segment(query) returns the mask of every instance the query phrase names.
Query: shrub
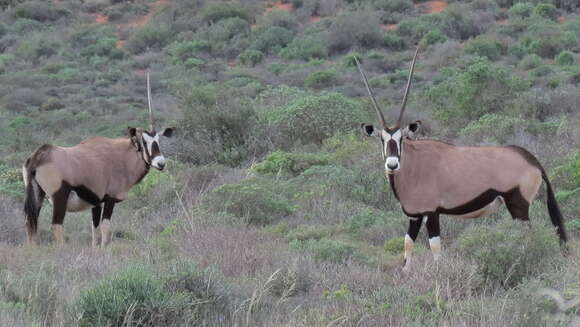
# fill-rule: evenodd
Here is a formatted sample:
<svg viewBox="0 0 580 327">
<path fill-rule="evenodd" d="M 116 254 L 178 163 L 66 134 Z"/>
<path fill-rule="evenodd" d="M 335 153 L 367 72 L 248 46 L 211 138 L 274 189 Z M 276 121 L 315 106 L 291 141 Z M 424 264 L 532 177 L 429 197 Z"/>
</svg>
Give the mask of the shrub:
<svg viewBox="0 0 580 327">
<path fill-rule="evenodd" d="M 308 37 L 306 38 L 297 38 L 292 41 L 287 47 L 281 50 L 279 54 L 284 58 L 288 60 L 299 60 L 321 59 L 326 58 L 328 54 L 325 46 L 322 41 L 312 37 Z"/>
<path fill-rule="evenodd" d="M 22 173 L 21 169 L 17 168 L 9 167 L 0 163 L 0 194 L 4 194 L 19 198 L 23 197 L 23 193 L 24 187 L 22 179 Z"/>
<path fill-rule="evenodd" d="M 483 57 L 485 57 L 491 60 L 495 60 L 499 58 L 505 50 L 505 46 L 498 40 L 487 36 L 478 36 L 475 38 L 470 40 L 466 43 L 464 48 L 466 53 Z"/>
<path fill-rule="evenodd" d="M 238 58 L 242 64 L 247 65 L 245 66 L 253 67 L 263 61 L 264 56 L 263 52 L 262 52 L 258 50 L 248 49 L 246 50 L 240 54 Z"/>
<path fill-rule="evenodd" d="M 139 54 L 151 50 L 159 50 L 161 49 L 170 42 L 172 34 L 170 28 L 164 25 L 158 26 L 160 25 L 147 24 L 130 35 L 125 46 L 132 54 Z"/>
<path fill-rule="evenodd" d="M 294 33 L 292 31 L 282 27 L 276 26 L 272 26 L 265 30 L 260 33 L 257 38 L 252 45 L 253 49 L 261 51 L 264 53 L 277 53 L 284 47 L 290 43 L 294 37 Z"/>
<path fill-rule="evenodd" d="M 276 151 L 269 154 L 264 160 L 253 167 L 253 171 L 262 174 L 277 174 L 281 173 L 283 174 L 298 175 L 307 169 L 313 166 L 326 165 L 332 160 L 332 156 L 327 154 L 303 153 L 292 153 L 280 151 Z"/>
<path fill-rule="evenodd" d="M 156 273 L 151 267 L 140 265 L 131 265 L 103 278 L 93 286 L 81 292 L 80 296 L 73 302 L 74 326 L 119 326 L 123 325 L 158 326 L 192 325 L 202 318 L 208 319 L 208 312 L 214 311 L 211 315 L 223 315 L 227 304 L 227 299 L 214 278 L 208 278 L 192 264 L 186 260 L 169 264 L 164 268 Z"/>
<path fill-rule="evenodd" d="M 531 16 L 533 11 L 534 11 L 534 6 L 530 3 L 524 2 L 520 2 L 515 4 L 508 10 L 508 14 L 512 19 L 517 18 L 527 18 Z"/>
<path fill-rule="evenodd" d="M 203 7 L 203 8 L 200 14 L 202 18 L 205 22 L 215 23 L 223 19 L 237 17 L 245 20 L 249 20 L 249 13 L 243 8 L 237 5 L 228 3 L 218 2 L 213 2 Z"/>
<path fill-rule="evenodd" d="M 358 127 L 358 122 L 364 121 L 367 115 L 360 102 L 346 97 L 337 93 L 322 93 L 324 94 L 305 96 L 297 99 L 284 106 L 278 106 L 270 108 L 259 113 L 263 124 L 271 129 L 275 129 L 291 142 L 300 141 L 306 143 L 320 143 L 326 138 L 337 132 L 350 130 Z"/>
<path fill-rule="evenodd" d="M 14 11 L 14 15 L 19 18 L 30 19 L 42 22 L 54 21 L 71 14 L 67 10 L 59 6 L 48 3 L 44 1 L 28 1 L 17 5 Z"/>
<path fill-rule="evenodd" d="M 501 112 L 514 98 L 514 94 L 524 91 L 528 88 L 528 83 L 521 79 L 512 75 L 505 67 L 497 66 L 482 58 L 477 58 L 463 70 L 452 70 L 447 72 L 447 78 L 441 83 L 427 90 L 427 98 L 434 110 L 434 116 L 443 121 L 453 122 L 454 126 L 462 126 L 486 113 Z"/>
<path fill-rule="evenodd" d="M 293 15 L 287 12 L 278 10 L 274 10 L 269 13 L 261 18 L 259 22 L 259 26 L 267 27 L 276 26 L 284 28 L 293 31 L 297 31 L 299 27 L 299 23 Z"/>
<path fill-rule="evenodd" d="M 545 271 L 561 257 L 557 236 L 552 228 L 536 222 L 529 228 L 519 221 L 502 221 L 492 226 L 475 226 L 463 233 L 458 240 L 458 250 L 463 256 L 472 260 L 478 265 L 484 277 L 491 281 L 507 287 L 515 286 L 528 277 L 533 277 Z"/>
<path fill-rule="evenodd" d="M 326 87 L 331 86 L 336 83 L 337 79 L 337 73 L 334 71 L 317 71 L 319 72 L 314 72 L 308 75 L 304 82 L 305 87 L 309 88 L 318 89 Z"/>
<path fill-rule="evenodd" d="M 445 42 L 448 38 L 438 29 L 437 29 L 429 31 L 422 39 L 421 42 L 424 45 L 432 45 L 437 43 L 441 43 Z"/>
<path fill-rule="evenodd" d="M 371 2 L 376 9 L 383 10 L 389 12 L 395 12 L 402 13 L 409 12 L 413 11 L 414 7 L 412 2 L 408 0 L 375 0 Z"/>
<path fill-rule="evenodd" d="M 552 58 L 563 50 L 570 49 L 576 45 L 577 39 L 575 33 L 564 31 L 557 25 L 553 24 L 543 24 L 539 23 L 534 25 L 529 28 L 529 32 L 522 38 L 522 45 L 526 48 L 528 52 L 534 53 L 540 56 L 548 58 Z"/>
<path fill-rule="evenodd" d="M 388 32 L 384 34 L 383 39 L 383 46 L 387 48 L 392 50 L 399 51 L 403 50 L 407 47 L 406 46 L 404 39 L 392 32 Z"/>
<path fill-rule="evenodd" d="M 331 54 L 346 50 L 355 46 L 359 46 L 365 48 L 371 48 L 380 46 L 382 39 L 382 33 L 380 27 L 380 21 L 377 15 L 370 13 L 357 11 L 337 17 L 331 26 L 328 36 L 328 47 Z"/>
<path fill-rule="evenodd" d="M 207 41 L 203 40 L 196 40 L 192 41 L 174 42 L 169 48 L 169 52 L 171 56 L 174 63 L 184 63 L 191 59 L 195 59 L 201 54 L 207 53 L 211 51 L 211 43 Z"/>
<path fill-rule="evenodd" d="M 556 19 L 558 15 L 558 11 L 554 5 L 549 3 L 539 3 L 534 9 L 534 15 L 552 20 Z"/>
<path fill-rule="evenodd" d="M 383 245 L 385 252 L 395 255 L 400 255 L 404 250 L 404 238 L 402 237 L 396 237 L 398 238 L 393 238 L 385 241 L 384 246 Z"/>
<path fill-rule="evenodd" d="M 567 66 L 574 65 L 575 61 L 575 58 L 573 53 L 569 51 L 562 51 L 555 59 L 557 64 L 563 66 Z"/>
<path fill-rule="evenodd" d="M 265 225 L 284 217 L 293 212 L 293 209 L 288 199 L 280 193 L 281 186 L 279 182 L 274 181 L 267 178 L 257 177 L 252 177 L 244 180 L 237 184 L 225 184 L 213 190 L 210 197 L 209 202 L 213 208 L 224 211 L 242 219 L 249 224 Z"/>
<path fill-rule="evenodd" d="M 354 255 L 356 249 L 351 245 L 342 241 L 325 239 L 316 240 L 310 239 L 311 240 L 303 241 L 295 240 L 290 243 L 290 248 L 297 251 L 311 253 L 315 260 L 334 263 L 343 263 Z"/>
<path fill-rule="evenodd" d="M 522 69 L 527 70 L 532 69 L 538 67 L 543 64 L 542 63 L 542 58 L 539 56 L 535 54 L 530 54 L 532 55 L 528 55 L 521 60 L 518 66 Z"/>
</svg>

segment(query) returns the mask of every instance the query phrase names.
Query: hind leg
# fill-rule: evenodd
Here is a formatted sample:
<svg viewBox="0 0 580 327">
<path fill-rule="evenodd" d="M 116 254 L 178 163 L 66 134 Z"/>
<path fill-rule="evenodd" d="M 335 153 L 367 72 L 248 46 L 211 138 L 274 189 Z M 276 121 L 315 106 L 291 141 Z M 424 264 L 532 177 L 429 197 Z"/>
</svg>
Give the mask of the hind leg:
<svg viewBox="0 0 580 327">
<path fill-rule="evenodd" d="M 26 218 L 25 227 L 26 225 L 27 240 L 27 244 L 32 245 L 36 245 L 36 239 L 38 224 L 37 226 L 38 218 L 39 217 L 34 217 L 26 215 L 25 220 Z"/>
<path fill-rule="evenodd" d="M 504 197 L 507 209 L 514 220 L 515 219 L 525 221 L 529 221 L 529 209 L 530 203 L 522 195 L 519 190 L 516 189 L 515 191 L 508 195 Z"/>
<path fill-rule="evenodd" d="M 69 186 L 63 183 L 60 189 L 51 196 L 53 204 L 52 229 L 56 242 L 60 245 L 64 245 L 63 223 L 66 212 L 67 204 L 69 195 L 71 190 Z"/>
<path fill-rule="evenodd" d="M 95 248 L 98 246 L 98 239 L 99 237 L 98 232 L 98 228 L 101 220 L 101 216 L 102 208 L 100 204 L 92 208 L 92 247 Z"/>
</svg>

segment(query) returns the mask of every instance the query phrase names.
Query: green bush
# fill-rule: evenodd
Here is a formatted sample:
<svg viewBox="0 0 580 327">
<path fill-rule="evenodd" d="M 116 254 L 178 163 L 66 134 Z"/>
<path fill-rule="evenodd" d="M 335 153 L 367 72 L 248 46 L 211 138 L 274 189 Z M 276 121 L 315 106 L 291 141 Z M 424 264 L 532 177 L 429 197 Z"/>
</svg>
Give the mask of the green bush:
<svg viewBox="0 0 580 327">
<path fill-rule="evenodd" d="M 393 12 L 404 13 L 413 11 L 414 7 L 412 2 L 408 0 L 372 0 L 373 7 L 377 9 L 382 10 L 389 12 Z"/>
<path fill-rule="evenodd" d="M 236 184 L 228 184 L 220 186 L 213 190 L 210 196 L 209 202 L 212 208 L 222 210 L 239 218 L 250 224 L 265 225 L 293 213 L 293 207 L 289 201 L 280 191 L 282 186 L 281 183 L 267 178 L 259 177 L 254 177 L 243 180 Z"/>
<path fill-rule="evenodd" d="M 531 26 L 525 36 L 520 41 L 522 47 L 524 47 L 528 53 L 533 53 L 546 58 L 552 58 L 563 50 L 571 49 L 577 44 L 577 37 L 575 33 L 563 30 L 560 26 L 552 23 L 538 23 Z"/>
<path fill-rule="evenodd" d="M 196 40 L 192 41 L 175 42 L 171 45 L 168 50 L 174 63 L 185 63 L 191 59 L 196 59 L 202 54 L 208 54 L 211 50 L 211 43 L 207 41 L 203 40 Z"/>
<path fill-rule="evenodd" d="M 348 230 L 352 233 L 357 233 L 374 225 L 378 224 L 381 219 L 384 215 L 380 210 L 370 207 L 363 207 L 356 211 L 356 212 L 347 223 Z"/>
<path fill-rule="evenodd" d="M 557 64 L 563 66 L 569 66 L 574 65 L 575 61 L 575 58 L 573 53 L 569 51 L 562 51 L 561 53 L 557 55 L 556 59 L 555 59 Z"/>
<path fill-rule="evenodd" d="M 403 237 L 399 237 L 397 238 L 393 238 L 385 241 L 384 244 L 384 248 L 385 252 L 386 252 L 393 255 L 399 255 L 403 253 L 404 249 L 404 239 Z"/>
<path fill-rule="evenodd" d="M 547 227 L 541 222 L 532 223 L 531 228 L 520 221 L 502 221 L 492 226 L 475 226 L 462 233 L 457 243 L 458 250 L 464 257 L 468 258 L 478 265 L 483 276 L 489 280 L 507 287 L 514 287 L 527 278 L 533 277 L 547 270 L 561 258 L 557 235 L 552 227 Z"/>
<path fill-rule="evenodd" d="M 342 241 L 337 240 L 323 239 L 318 240 L 312 239 L 304 241 L 295 240 L 290 243 L 290 248 L 296 251 L 311 253 L 315 260 L 319 261 L 335 263 L 343 263 L 354 256 L 355 252 L 355 248 L 351 245 Z"/>
<path fill-rule="evenodd" d="M 529 86 L 527 82 L 513 75 L 504 67 L 495 65 L 483 58 L 477 58 L 461 70 L 455 69 L 447 71 L 445 81 L 427 90 L 427 98 L 436 118 L 445 121 L 452 122 L 454 126 L 463 126 L 487 113 L 495 113 L 503 111 L 514 98 L 514 94 L 527 90 Z"/>
<path fill-rule="evenodd" d="M 337 73 L 334 71 L 317 71 L 319 72 L 314 72 L 308 75 L 304 82 L 305 87 L 314 89 L 318 89 L 331 86 L 337 82 Z"/>
<path fill-rule="evenodd" d="M 328 154 L 306 153 L 292 153 L 280 151 L 276 151 L 271 153 L 261 162 L 255 165 L 252 170 L 260 174 L 280 174 L 298 175 L 307 169 L 313 166 L 325 165 L 329 164 L 332 159 L 332 156 Z"/>
<path fill-rule="evenodd" d="M 424 45 L 432 45 L 437 43 L 441 43 L 446 42 L 447 38 L 439 29 L 435 29 L 430 31 L 422 37 L 421 43 Z"/>
<path fill-rule="evenodd" d="M 208 278 L 187 260 L 179 262 L 171 263 L 165 268 L 157 272 L 150 267 L 141 265 L 131 265 L 103 278 L 94 285 L 83 291 L 73 304 L 73 314 L 71 318 L 76 326 L 167 326 L 195 324 L 203 318 L 213 320 L 207 316 L 209 311 L 213 315 L 223 315 L 227 304 L 227 300 L 214 278 Z"/>
<path fill-rule="evenodd" d="M 253 67 L 263 61 L 264 55 L 264 53 L 258 50 L 248 49 L 247 49 L 240 54 L 238 58 L 242 64 L 247 65 L 245 66 Z"/>
<path fill-rule="evenodd" d="M 216 2 L 212 2 L 205 6 L 202 10 L 200 14 L 202 18 L 205 22 L 215 23 L 223 19 L 229 18 L 236 17 L 243 19 L 247 21 L 250 17 L 249 13 L 243 8 L 238 5 L 231 3 Z"/>
<path fill-rule="evenodd" d="M 534 9 L 534 15 L 552 20 L 556 19 L 558 15 L 558 11 L 556 7 L 552 4 L 548 3 L 539 3 Z"/>
<path fill-rule="evenodd" d="M 280 51 L 279 55 L 284 58 L 288 60 L 300 60 L 321 59 L 326 58 L 328 54 L 327 49 L 322 41 L 316 38 L 308 37 L 306 38 L 297 38 L 292 41 L 288 46 Z"/>
<path fill-rule="evenodd" d="M 508 10 L 508 14 L 512 19 L 517 18 L 527 18 L 531 16 L 533 11 L 534 11 L 534 6 L 530 3 L 524 2 L 520 2 L 515 4 Z"/>
<path fill-rule="evenodd" d="M 130 35 L 125 46 L 132 54 L 138 54 L 152 50 L 160 50 L 166 45 L 170 43 L 172 34 L 170 27 L 163 25 L 159 25 L 147 24 Z"/>
<path fill-rule="evenodd" d="M 495 60 L 499 58 L 505 50 L 505 46 L 498 40 L 487 36 L 476 36 L 478 37 L 469 40 L 465 45 L 464 49 L 466 53 L 483 57 L 485 57 L 491 60 Z"/>
<path fill-rule="evenodd" d="M 384 34 L 383 39 L 383 46 L 389 49 L 396 51 L 400 51 L 405 49 L 406 45 L 404 39 L 392 32 L 388 32 Z"/>
<path fill-rule="evenodd" d="M 526 56 L 521 60 L 519 64 L 518 63 L 519 68 L 526 70 L 532 69 L 538 67 L 543 64 L 542 63 L 542 58 L 539 56 L 535 54 L 531 54 Z"/>
<path fill-rule="evenodd" d="M 330 54 L 334 54 L 351 48 L 357 46 L 364 48 L 372 48 L 380 46 L 383 38 L 380 26 L 380 20 L 375 13 L 356 11 L 337 17 L 334 21 L 330 28 L 327 42 Z"/>
<path fill-rule="evenodd" d="M 253 49 L 261 51 L 264 53 L 276 53 L 278 52 L 292 41 L 294 37 L 294 32 L 285 28 L 277 26 L 273 26 L 266 29 L 259 34 L 256 39 L 252 45 Z"/>
<path fill-rule="evenodd" d="M 471 16 L 466 15 L 465 10 L 456 5 L 452 5 L 446 10 L 438 14 L 424 15 L 405 19 L 398 24 L 396 30 L 397 34 L 405 39 L 409 39 L 416 42 L 420 40 L 428 33 L 437 29 L 444 33 L 447 37 L 454 39 L 465 40 L 479 34 L 479 29 Z"/>
<path fill-rule="evenodd" d="M 23 3 L 18 4 L 14 10 L 14 15 L 19 18 L 30 19 L 42 22 L 56 21 L 62 17 L 69 16 L 70 12 L 62 7 L 43 1 L 28 1 Z"/>
<path fill-rule="evenodd" d="M 260 119 L 266 128 L 275 129 L 291 142 L 300 141 L 304 143 L 320 143 L 326 138 L 337 132 L 351 130 L 358 127 L 358 122 L 363 121 L 368 117 L 361 102 L 346 97 L 337 93 L 323 93 L 319 95 L 307 95 L 297 98 L 285 105 L 263 108 L 259 113 Z"/>
</svg>

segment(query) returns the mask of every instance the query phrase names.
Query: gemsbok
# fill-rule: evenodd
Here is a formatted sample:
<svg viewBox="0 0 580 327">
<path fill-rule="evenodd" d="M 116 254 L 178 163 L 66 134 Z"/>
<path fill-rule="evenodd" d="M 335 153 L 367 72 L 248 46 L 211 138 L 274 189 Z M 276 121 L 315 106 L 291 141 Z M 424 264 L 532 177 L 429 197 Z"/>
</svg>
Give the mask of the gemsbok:
<svg viewBox="0 0 580 327">
<path fill-rule="evenodd" d="M 551 221 L 556 228 L 562 246 L 567 240 L 563 219 L 547 175 L 540 163 L 532 154 L 523 148 L 515 145 L 482 147 L 458 146 L 444 142 L 428 139 L 415 140 L 408 135 L 416 133 L 422 122 L 417 121 L 402 129 L 401 124 L 419 48 L 417 49 L 411 64 L 405 92 L 397 122 L 392 128 L 388 126 L 360 64 L 355 57 L 356 63 L 377 114 L 381 126 L 361 124 L 364 135 L 378 137 L 382 143 L 382 153 L 386 178 L 405 215 L 409 217 L 409 227 L 404 242 L 404 256 L 405 268 L 409 267 L 413 247 L 423 222 L 426 224 L 430 247 L 435 260 L 439 259 L 441 249 L 439 216 L 443 214 L 471 218 L 476 218 L 494 212 L 504 202 L 513 219 L 529 221 L 529 206 L 537 194 L 543 180 L 546 184 L 547 192 L 547 205 Z"/>
<path fill-rule="evenodd" d="M 171 137 L 175 128 L 166 128 L 159 132 L 155 131 L 151 103 L 150 81 L 147 73 L 147 88 L 150 126 L 148 130 L 140 128 L 128 127 L 128 137 L 112 139 L 103 137 L 92 137 L 73 147 L 63 147 L 47 144 L 41 146 L 26 159 L 22 169 L 26 191 L 24 209 L 28 244 L 35 244 L 39 215 L 43 201 L 47 197 L 52 206 L 52 230 L 56 241 L 60 244 L 64 244 L 63 223 L 66 212 L 77 212 L 92 208 L 92 247 L 98 246 L 98 228 L 101 227 L 101 248 L 109 242 L 110 222 L 115 204 L 126 199 L 130 188 L 141 181 L 149 171 L 151 166 L 163 171 L 166 161 L 160 150 L 159 141 L 160 136 Z"/>
</svg>

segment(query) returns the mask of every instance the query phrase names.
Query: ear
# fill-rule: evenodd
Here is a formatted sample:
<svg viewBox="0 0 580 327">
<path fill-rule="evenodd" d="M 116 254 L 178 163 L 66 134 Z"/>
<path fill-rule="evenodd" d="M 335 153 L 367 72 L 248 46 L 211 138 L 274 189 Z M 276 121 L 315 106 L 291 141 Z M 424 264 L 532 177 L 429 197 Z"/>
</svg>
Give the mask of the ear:
<svg viewBox="0 0 580 327">
<path fill-rule="evenodd" d="M 132 127 L 128 127 L 127 130 L 130 137 L 131 138 L 135 137 L 137 133 L 137 128 Z"/>
<path fill-rule="evenodd" d="M 410 124 L 405 128 L 404 132 L 404 136 L 408 139 L 414 140 L 418 136 L 416 136 L 418 132 L 420 129 L 422 122 L 419 120 L 415 122 Z"/>
<path fill-rule="evenodd" d="M 423 123 L 419 120 L 417 120 L 417 121 L 408 125 L 408 128 L 410 132 L 416 133 L 420 128 L 422 124 Z"/>
<path fill-rule="evenodd" d="M 168 127 L 170 128 L 166 128 L 160 133 L 159 134 L 165 137 L 169 137 L 168 138 L 172 136 L 174 131 L 175 127 Z"/>
<path fill-rule="evenodd" d="M 366 136 L 378 136 L 378 130 L 371 124 L 362 123 L 361 125 L 360 125 L 363 132 Z"/>
</svg>

